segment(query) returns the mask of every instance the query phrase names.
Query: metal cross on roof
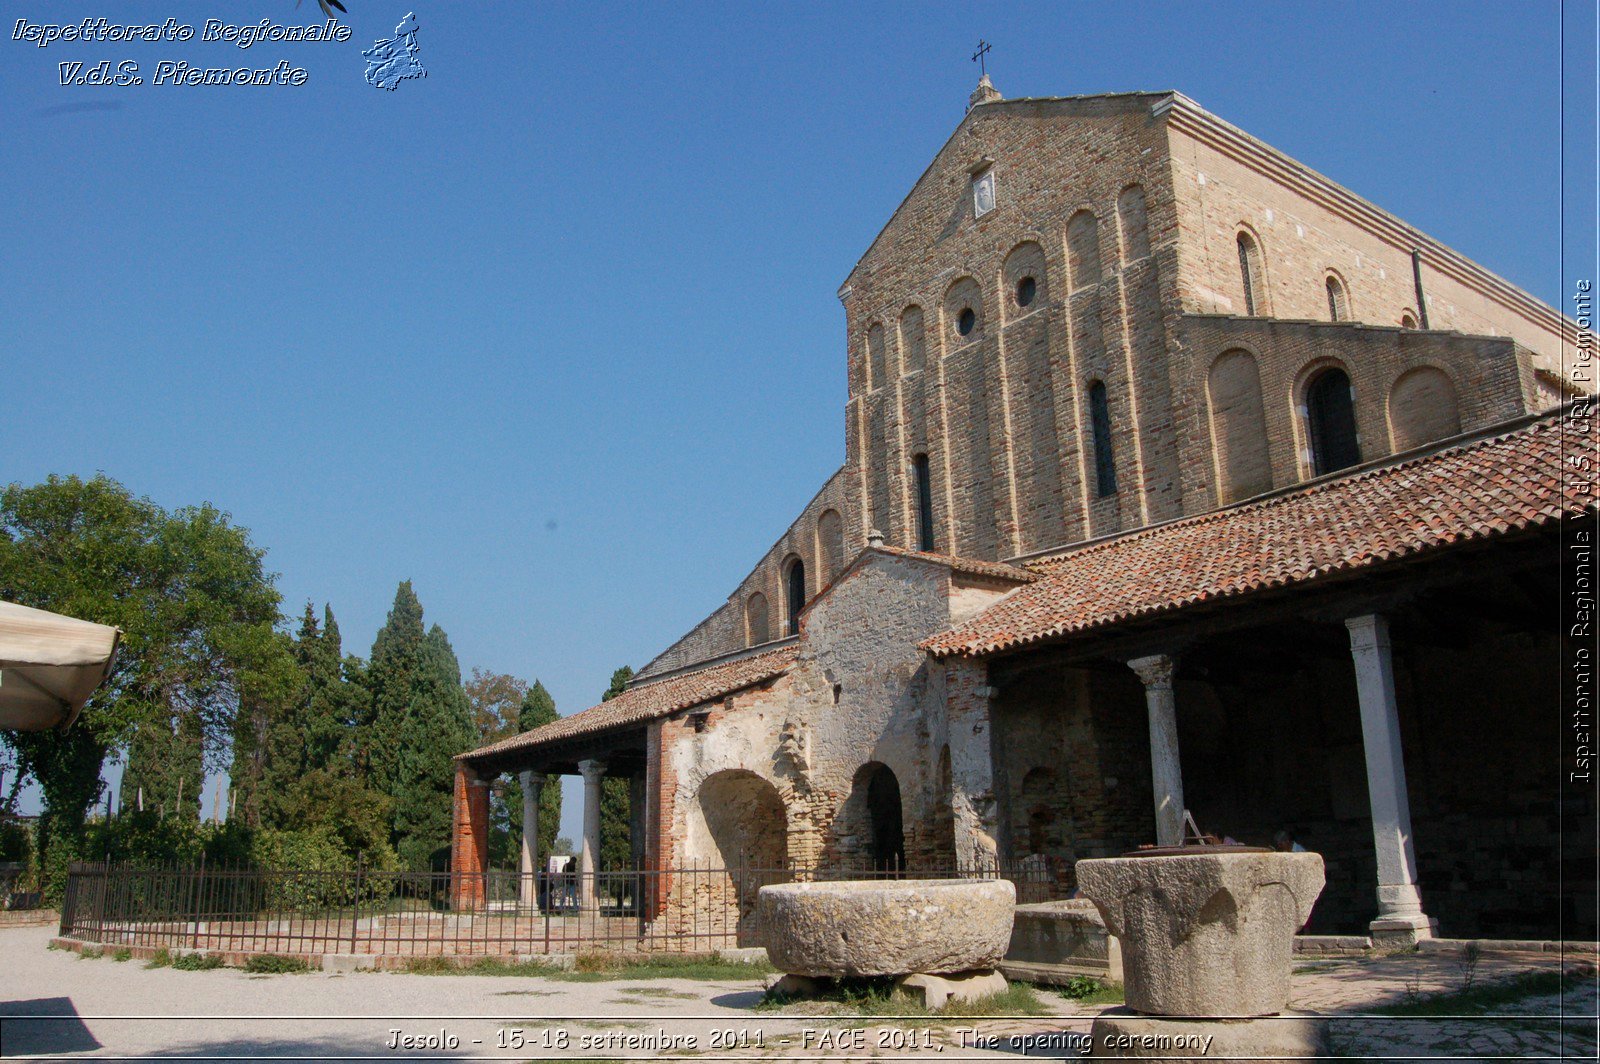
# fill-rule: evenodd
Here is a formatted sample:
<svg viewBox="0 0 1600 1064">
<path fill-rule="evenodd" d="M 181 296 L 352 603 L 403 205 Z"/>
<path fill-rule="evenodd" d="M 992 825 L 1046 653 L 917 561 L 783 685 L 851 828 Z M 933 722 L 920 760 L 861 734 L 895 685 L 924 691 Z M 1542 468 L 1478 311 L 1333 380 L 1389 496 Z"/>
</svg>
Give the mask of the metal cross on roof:
<svg viewBox="0 0 1600 1064">
<path fill-rule="evenodd" d="M 986 41 L 980 38 L 977 49 L 970 59 L 980 63 L 981 74 L 986 76 L 986 55 L 991 49 L 991 45 Z"/>
</svg>

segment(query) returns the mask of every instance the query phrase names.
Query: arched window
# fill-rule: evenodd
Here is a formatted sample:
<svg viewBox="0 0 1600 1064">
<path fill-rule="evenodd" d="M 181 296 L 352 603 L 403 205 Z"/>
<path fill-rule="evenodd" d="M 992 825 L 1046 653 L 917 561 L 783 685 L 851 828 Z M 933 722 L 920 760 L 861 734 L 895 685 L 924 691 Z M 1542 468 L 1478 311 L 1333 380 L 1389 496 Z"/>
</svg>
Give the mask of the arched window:
<svg viewBox="0 0 1600 1064">
<path fill-rule="evenodd" d="M 805 575 L 803 561 L 796 556 L 790 563 L 785 572 L 785 587 L 787 627 L 787 634 L 793 636 L 799 634 L 800 613 L 805 603 L 806 593 Z"/>
<path fill-rule="evenodd" d="M 927 454 L 918 454 L 913 457 L 913 473 L 917 510 L 917 542 L 919 550 L 927 552 L 935 551 L 930 464 Z"/>
<path fill-rule="evenodd" d="M 1350 314 L 1348 302 L 1348 296 L 1341 280 L 1333 274 L 1326 276 L 1325 285 L 1329 315 L 1332 322 L 1350 321 Z"/>
<path fill-rule="evenodd" d="M 1330 367 L 1315 376 L 1306 388 L 1306 416 L 1314 475 L 1320 476 L 1359 464 L 1361 460 L 1354 409 L 1353 389 L 1349 378 L 1343 370 Z"/>
<path fill-rule="evenodd" d="M 764 594 L 757 592 L 748 597 L 746 608 L 747 643 L 752 646 L 767 642 L 770 638 L 768 600 Z"/>
<path fill-rule="evenodd" d="M 923 313 L 920 307 L 914 305 L 907 308 L 903 313 L 900 320 L 900 342 L 905 371 L 909 373 L 921 370 L 924 364 L 924 332 Z"/>
<path fill-rule="evenodd" d="M 1400 321 L 1400 327 L 1407 330 L 1413 330 L 1417 329 L 1418 325 L 1416 317 L 1408 310 L 1402 313 Z"/>
<path fill-rule="evenodd" d="M 1239 232 L 1237 239 L 1237 246 L 1244 299 L 1245 315 L 1255 316 L 1265 310 L 1263 283 L 1264 279 L 1260 248 L 1254 238 L 1249 233 Z"/>
<path fill-rule="evenodd" d="M 1096 473 L 1097 493 L 1100 497 L 1114 495 L 1117 491 L 1112 439 L 1112 432 L 1106 386 L 1102 381 L 1095 381 L 1090 384 L 1088 393 Z"/>
</svg>

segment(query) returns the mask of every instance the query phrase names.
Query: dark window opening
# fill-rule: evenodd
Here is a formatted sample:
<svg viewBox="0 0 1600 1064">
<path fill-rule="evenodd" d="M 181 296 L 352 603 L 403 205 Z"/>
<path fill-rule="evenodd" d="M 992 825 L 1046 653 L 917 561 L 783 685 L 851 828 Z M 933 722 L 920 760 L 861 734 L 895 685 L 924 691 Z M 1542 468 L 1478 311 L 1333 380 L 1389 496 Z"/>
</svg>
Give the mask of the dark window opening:
<svg viewBox="0 0 1600 1064">
<path fill-rule="evenodd" d="M 1330 321 L 1337 322 L 1346 320 L 1348 316 L 1344 306 L 1345 299 L 1343 289 L 1339 281 L 1331 276 L 1326 279 L 1326 289 Z"/>
<path fill-rule="evenodd" d="M 1361 460 L 1354 410 L 1353 390 L 1347 374 L 1339 369 L 1328 369 L 1317 376 L 1306 389 L 1306 409 L 1314 475 L 1320 476 L 1359 464 Z"/>
<path fill-rule="evenodd" d="M 1016 301 L 1019 306 L 1024 307 L 1031 305 L 1037 295 L 1037 282 L 1032 276 L 1021 278 L 1016 287 Z"/>
<path fill-rule="evenodd" d="M 976 321 L 976 316 L 973 308 L 964 308 L 958 316 L 957 325 L 958 333 L 963 336 L 969 335 L 975 327 Z"/>
<path fill-rule="evenodd" d="M 1089 402 L 1096 471 L 1097 492 L 1100 498 L 1116 494 L 1117 489 L 1112 440 L 1112 432 L 1106 388 L 1103 382 L 1095 381 L 1089 387 Z"/>
<path fill-rule="evenodd" d="M 931 482 L 929 460 L 927 454 L 919 454 L 913 457 L 913 470 L 916 494 L 918 522 L 917 531 L 917 544 L 920 551 L 932 552 L 935 547 Z"/>
<path fill-rule="evenodd" d="M 805 601 L 805 578 L 803 562 L 797 559 L 792 562 L 787 572 L 786 583 L 787 633 L 792 636 L 799 634 L 800 613 Z"/>
</svg>

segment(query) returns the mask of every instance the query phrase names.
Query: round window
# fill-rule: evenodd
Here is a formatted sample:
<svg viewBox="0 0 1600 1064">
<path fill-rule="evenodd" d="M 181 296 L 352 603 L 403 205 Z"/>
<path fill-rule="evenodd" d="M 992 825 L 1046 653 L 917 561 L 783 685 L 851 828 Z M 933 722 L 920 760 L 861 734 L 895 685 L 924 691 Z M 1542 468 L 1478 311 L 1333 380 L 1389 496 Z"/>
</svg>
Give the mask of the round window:
<svg viewBox="0 0 1600 1064">
<path fill-rule="evenodd" d="M 1029 276 L 1023 278 L 1017 283 L 1015 296 L 1017 304 L 1022 307 L 1028 307 L 1034 300 L 1037 293 L 1037 283 L 1033 277 Z"/>
<path fill-rule="evenodd" d="M 960 335 L 965 336 L 971 334 L 976 324 L 976 316 L 974 311 L 971 307 L 962 309 L 957 320 L 957 328 Z"/>
</svg>

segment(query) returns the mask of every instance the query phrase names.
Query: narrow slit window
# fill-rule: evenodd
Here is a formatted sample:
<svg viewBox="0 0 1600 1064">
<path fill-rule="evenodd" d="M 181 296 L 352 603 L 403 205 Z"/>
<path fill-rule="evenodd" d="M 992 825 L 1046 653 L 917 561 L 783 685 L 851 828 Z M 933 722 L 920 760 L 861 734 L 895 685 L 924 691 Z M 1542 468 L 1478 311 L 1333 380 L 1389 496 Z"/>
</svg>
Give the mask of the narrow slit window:
<svg viewBox="0 0 1600 1064">
<path fill-rule="evenodd" d="M 926 454 L 919 454 L 913 457 L 913 470 L 916 494 L 918 519 L 917 534 L 918 549 L 927 552 L 935 551 L 935 541 L 933 520 L 932 495 L 929 458 Z"/>
<path fill-rule="evenodd" d="M 1089 386 L 1089 401 L 1096 473 L 1097 494 L 1102 498 L 1116 494 L 1117 487 L 1112 440 L 1112 431 L 1106 387 L 1103 382 L 1095 381 Z"/>
</svg>

